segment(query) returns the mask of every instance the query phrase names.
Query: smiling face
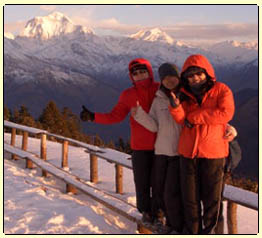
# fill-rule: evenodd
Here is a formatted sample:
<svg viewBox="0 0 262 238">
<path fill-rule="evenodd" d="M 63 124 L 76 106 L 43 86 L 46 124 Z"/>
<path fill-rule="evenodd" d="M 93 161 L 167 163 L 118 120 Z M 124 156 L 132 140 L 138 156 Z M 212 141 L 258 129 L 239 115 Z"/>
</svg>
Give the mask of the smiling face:
<svg viewBox="0 0 262 238">
<path fill-rule="evenodd" d="M 178 77 L 169 75 L 170 76 L 166 76 L 162 81 L 162 83 L 164 86 L 165 87 L 170 90 L 171 90 L 175 89 L 178 85 L 179 84 L 179 80 Z"/>
<path fill-rule="evenodd" d="M 184 74 L 184 79 L 185 77 L 188 81 L 189 86 L 192 87 L 203 84 L 207 79 L 207 74 L 206 76 L 205 70 L 199 67 L 191 67 L 193 68 L 189 68 Z"/>
<path fill-rule="evenodd" d="M 196 85 L 201 84 L 206 81 L 206 74 L 202 72 L 197 72 L 199 73 L 195 73 L 187 77 L 189 84 L 189 86 L 193 86 Z"/>
</svg>

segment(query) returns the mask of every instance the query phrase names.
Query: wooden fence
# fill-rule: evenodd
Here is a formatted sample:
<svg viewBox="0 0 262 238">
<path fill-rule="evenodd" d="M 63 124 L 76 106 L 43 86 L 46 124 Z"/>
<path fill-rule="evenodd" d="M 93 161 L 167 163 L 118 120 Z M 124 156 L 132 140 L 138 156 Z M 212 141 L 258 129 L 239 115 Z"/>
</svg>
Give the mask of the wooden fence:
<svg viewBox="0 0 262 238">
<path fill-rule="evenodd" d="M 26 159 L 26 168 L 32 168 L 32 162 L 36 163 L 42 170 L 42 176 L 46 176 L 49 171 L 50 174 L 50 167 L 39 163 L 35 157 L 33 159 L 32 155 L 19 152 L 15 146 L 16 131 L 19 130 L 23 132 L 22 145 L 22 151 L 27 151 L 28 139 L 28 134 L 39 135 L 41 139 L 40 150 L 40 157 L 45 164 L 47 159 L 46 153 L 47 147 L 46 140 L 47 142 L 47 137 L 52 137 L 62 142 L 61 150 L 62 148 L 61 169 L 68 167 L 68 144 L 70 143 L 85 148 L 90 155 L 90 181 L 94 183 L 98 183 L 98 158 L 115 164 L 115 192 L 119 194 L 123 194 L 123 167 L 130 169 L 132 169 L 132 165 L 130 159 L 130 155 L 108 148 L 103 148 L 54 134 L 47 132 L 47 131 L 25 126 L 19 125 L 8 121 L 4 121 L 4 127 L 11 128 L 11 146 L 4 143 L 4 150 L 11 153 L 13 159 L 17 159 L 17 156 L 22 157 Z M 251 209 L 258 210 L 258 195 L 252 192 L 251 192 L 238 188 L 226 184 L 223 196 L 227 201 L 227 208 L 228 234 L 237 234 L 237 204 L 247 207 Z M 77 189 L 83 191 L 90 196 L 90 191 L 88 192 L 83 189 L 84 183 L 78 184 L 67 179 L 65 179 L 66 175 L 64 173 L 61 178 L 65 181 L 67 185 L 66 188 L 68 192 L 76 193 Z M 140 231 L 147 233 L 149 231 L 141 226 L 140 217 L 137 213 L 131 217 L 129 214 L 124 213 L 127 218 L 137 222 Z M 123 211 L 114 208 L 114 210 L 123 215 Z M 79 181 L 82 179 L 75 176 L 75 181 Z M 109 203 L 108 207 L 112 209 L 112 205 Z M 92 193 L 91 197 L 97 200 L 99 198 L 94 198 Z M 99 202 L 106 204 L 103 200 Z M 56 172 L 51 173 L 56 176 Z M 72 176 L 70 173 L 66 176 Z M 46 168 L 49 168 L 48 172 Z"/>
</svg>

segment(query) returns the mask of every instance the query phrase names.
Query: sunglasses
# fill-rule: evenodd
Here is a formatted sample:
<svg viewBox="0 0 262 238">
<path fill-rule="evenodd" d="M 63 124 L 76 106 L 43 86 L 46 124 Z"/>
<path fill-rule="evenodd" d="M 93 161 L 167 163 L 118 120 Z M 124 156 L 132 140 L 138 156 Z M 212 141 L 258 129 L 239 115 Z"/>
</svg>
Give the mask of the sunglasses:
<svg viewBox="0 0 262 238">
<path fill-rule="evenodd" d="M 148 72 L 147 70 L 141 69 L 139 70 L 137 70 L 132 73 L 133 76 L 136 76 L 140 74 L 144 74 Z"/>
<path fill-rule="evenodd" d="M 205 72 L 201 70 L 200 71 L 190 72 L 187 73 L 183 76 L 186 78 L 191 78 L 195 75 L 200 76 Z"/>
</svg>

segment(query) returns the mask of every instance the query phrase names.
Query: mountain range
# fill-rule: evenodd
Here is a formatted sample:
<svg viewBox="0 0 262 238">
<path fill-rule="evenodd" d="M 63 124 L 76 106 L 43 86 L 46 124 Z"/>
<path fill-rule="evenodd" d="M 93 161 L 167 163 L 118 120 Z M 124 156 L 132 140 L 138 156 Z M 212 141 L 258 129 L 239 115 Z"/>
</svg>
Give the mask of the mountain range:
<svg viewBox="0 0 262 238">
<path fill-rule="evenodd" d="M 155 80 L 158 80 L 157 71 L 159 65 L 165 62 L 173 62 L 181 69 L 184 61 L 191 54 L 203 54 L 208 58 L 215 68 L 217 80 L 224 82 L 230 86 L 234 92 L 237 106 L 236 113 L 238 117 L 236 122 L 247 128 L 247 124 L 242 124 L 237 120 L 245 115 L 244 108 L 257 107 L 258 94 L 254 95 L 254 92 L 258 92 L 258 48 L 257 41 L 249 42 L 224 41 L 208 47 L 203 46 L 199 47 L 190 45 L 182 41 L 178 41 L 159 28 L 143 29 L 136 33 L 128 36 L 100 36 L 96 34 L 94 29 L 75 24 L 66 16 L 59 12 L 55 12 L 47 16 L 34 18 L 28 21 L 23 31 L 17 37 L 5 31 L 4 38 L 4 102 L 11 109 L 17 108 L 21 105 L 27 106 L 34 117 L 38 117 L 48 102 L 53 99 L 59 107 L 70 107 L 74 113 L 79 113 L 83 104 L 93 111 L 109 111 L 117 101 L 121 91 L 131 85 L 128 75 L 128 64 L 133 58 L 142 57 L 150 60 L 155 74 Z M 97 133 L 106 139 L 121 137 L 127 139 L 129 135 L 128 123 L 126 119 L 124 122 L 114 126 L 105 126 L 89 124 L 84 125 L 85 131 L 89 133 Z M 243 95 L 243 91 L 247 101 L 243 102 L 236 95 Z M 259 116 L 254 113 L 249 117 L 255 117 L 254 122 Z M 259 139 L 255 136 L 254 141 Z"/>
</svg>

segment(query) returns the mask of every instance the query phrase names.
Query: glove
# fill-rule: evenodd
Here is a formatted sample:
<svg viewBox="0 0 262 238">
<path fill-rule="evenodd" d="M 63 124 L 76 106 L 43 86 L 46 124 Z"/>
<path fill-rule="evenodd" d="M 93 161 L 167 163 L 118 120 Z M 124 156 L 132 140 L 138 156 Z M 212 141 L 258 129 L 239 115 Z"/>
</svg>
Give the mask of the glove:
<svg viewBox="0 0 262 238">
<path fill-rule="evenodd" d="M 82 110 L 80 114 L 80 117 L 82 121 L 94 121 L 95 117 L 95 114 L 87 109 L 83 104 L 82 106 Z"/>
<path fill-rule="evenodd" d="M 186 127 L 191 128 L 195 127 L 194 126 L 194 125 L 190 123 L 187 119 L 185 119 L 185 123 L 184 121 Z"/>
</svg>

